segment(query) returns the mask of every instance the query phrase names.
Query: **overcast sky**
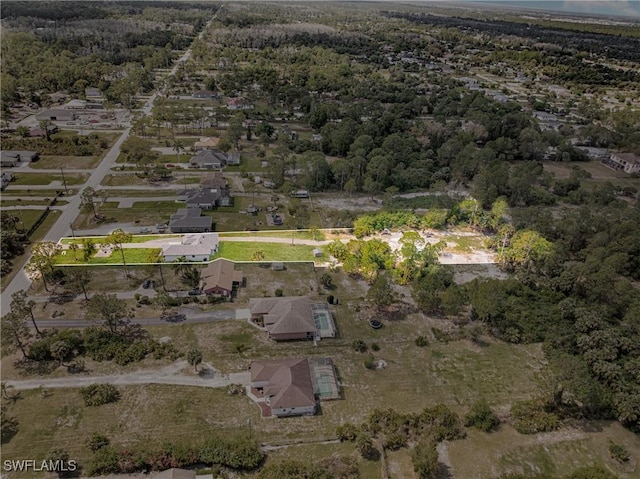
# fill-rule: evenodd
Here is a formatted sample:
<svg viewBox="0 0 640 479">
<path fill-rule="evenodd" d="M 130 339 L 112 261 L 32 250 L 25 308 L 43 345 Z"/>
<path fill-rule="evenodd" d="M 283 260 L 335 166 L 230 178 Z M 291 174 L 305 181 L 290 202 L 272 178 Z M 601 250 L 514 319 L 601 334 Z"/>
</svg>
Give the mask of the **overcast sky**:
<svg viewBox="0 0 640 479">
<path fill-rule="evenodd" d="M 610 16 L 615 15 L 640 18 L 640 0 L 467 0 L 474 2 L 482 2 L 512 6 L 516 6 L 520 5 L 526 8 L 532 8 L 548 10 L 554 10 L 571 13 L 584 13 Z"/>
</svg>

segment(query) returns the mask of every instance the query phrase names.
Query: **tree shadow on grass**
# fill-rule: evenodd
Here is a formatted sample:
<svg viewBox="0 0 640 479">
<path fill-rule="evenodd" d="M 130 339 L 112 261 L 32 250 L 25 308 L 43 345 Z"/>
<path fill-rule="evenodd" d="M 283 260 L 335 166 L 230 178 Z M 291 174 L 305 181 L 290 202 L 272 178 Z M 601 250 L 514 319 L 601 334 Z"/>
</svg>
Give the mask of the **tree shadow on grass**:
<svg viewBox="0 0 640 479">
<path fill-rule="evenodd" d="M 60 364 L 56 361 L 37 361 L 25 358 L 15 361 L 14 366 L 21 376 L 44 375 L 50 375 Z"/>
</svg>

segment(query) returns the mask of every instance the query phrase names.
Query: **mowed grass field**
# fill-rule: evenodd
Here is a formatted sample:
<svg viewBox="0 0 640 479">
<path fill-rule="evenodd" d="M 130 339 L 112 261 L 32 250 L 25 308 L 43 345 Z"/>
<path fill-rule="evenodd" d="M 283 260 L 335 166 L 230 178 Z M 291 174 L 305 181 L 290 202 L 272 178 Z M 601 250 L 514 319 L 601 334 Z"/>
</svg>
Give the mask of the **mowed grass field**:
<svg viewBox="0 0 640 479">
<path fill-rule="evenodd" d="M 250 297 L 274 294 L 270 289 L 280 286 L 286 294 L 308 294 L 314 299 L 324 298 L 330 293 L 340 298 L 340 305 L 333 307 L 339 338 L 321 340 L 315 348 L 311 342 L 274 343 L 263 332 L 240 320 L 200 324 L 178 324 L 148 328 L 154 337 L 171 341 L 182 352 L 196 346 L 203 354 L 203 359 L 224 374 L 247 369 L 251 361 L 268 358 L 332 357 L 344 393 L 341 400 L 323 402 L 319 416 L 280 419 L 260 419 L 258 407 L 245 396 L 229 396 L 224 390 L 169 386 L 119 386 L 123 397 L 117 404 L 91 408 L 84 407 L 77 390 L 51 390 L 47 398 L 35 391 L 21 393 L 22 398 L 8 405 L 8 413 L 20 420 L 20 432 L 3 446 L 3 458 L 44 457 L 49 450 L 63 443 L 72 456 L 84 461 L 91 457 L 85 441 L 97 430 L 118 443 L 185 441 L 205 436 L 210 430 L 248 434 L 247 420 L 251 418 L 251 434 L 266 445 L 286 447 L 269 452 L 268 461 L 306 458 L 317 460 L 338 454 L 355 455 L 353 444 L 321 443 L 335 438 L 336 427 L 346 422 L 362 422 L 375 408 L 393 408 L 402 412 L 415 412 L 442 402 L 463 415 L 474 401 L 484 397 L 504 418 L 514 400 L 533 397 L 537 390 L 536 375 L 545 363 L 540 344 L 512 345 L 483 336 L 480 345 L 465 340 L 443 343 L 430 339 L 430 346 L 421 348 L 414 343 L 416 336 L 432 338 L 431 327 L 447 327 L 447 321 L 427 317 L 418 312 L 395 315 L 393 320 L 383 318 L 383 329 L 371 330 L 364 316 L 354 310 L 368 287 L 342 273 L 330 273 L 336 288 L 327 291 L 315 279 L 325 270 L 315 270 L 311 264 L 287 265 L 286 271 L 272 271 L 255 264 L 238 265 L 248 280 L 231 305 L 243 308 Z M 608 439 L 625 446 L 635 458 L 640 452 L 640 439 L 611 421 L 569 425 L 553 433 L 525 436 L 505 425 L 491 435 L 470 430 L 466 439 L 445 443 L 440 459 L 452 479 L 494 478 L 505 472 L 534 471 L 565 474 L 585 464 L 601 464 L 616 470 L 608 458 Z M 394 479 L 414 479 L 407 449 L 387 454 L 389 476 Z M 357 353 L 350 344 L 357 339 L 380 346 L 374 357 L 386 361 L 385 369 L 370 371 L 363 366 L 368 353 Z M 380 461 L 359 460 L 361 478 L 382 478 Z M 130 369 L 157 367 L 157 360 L 126 367 Z M 638 477 L 637 472 L 616 471 L 622 479 Z M 237 352 L 238 345 L 244 345 L 242 354 Z"/>
</svg>

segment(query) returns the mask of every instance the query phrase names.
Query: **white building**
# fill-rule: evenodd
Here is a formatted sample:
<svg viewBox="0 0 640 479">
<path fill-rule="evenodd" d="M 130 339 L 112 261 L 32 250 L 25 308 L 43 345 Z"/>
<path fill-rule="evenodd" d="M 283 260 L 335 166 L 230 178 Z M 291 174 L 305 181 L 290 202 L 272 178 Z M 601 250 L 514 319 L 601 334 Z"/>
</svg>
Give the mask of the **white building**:
<svg viewBox="0 0 640 479">
<path fill-rule="evenodd" d="M 219 239 L 217 233 L 200 233 L 196 234 L 190 234 L 183 236 L 180 240 L 169 243 L 162 247 L 162 253 L 165 262 L 173 262 L 181 259 L 184 261 L 195 261 L 197 262 L 208 261 L 212 255 L 218 251 Z"/>
</svg>

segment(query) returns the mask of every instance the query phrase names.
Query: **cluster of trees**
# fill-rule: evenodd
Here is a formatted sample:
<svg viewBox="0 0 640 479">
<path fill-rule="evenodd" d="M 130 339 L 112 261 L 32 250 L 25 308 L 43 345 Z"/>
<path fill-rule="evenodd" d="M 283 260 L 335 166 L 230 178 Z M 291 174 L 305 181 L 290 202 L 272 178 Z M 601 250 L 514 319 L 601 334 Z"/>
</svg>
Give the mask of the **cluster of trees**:
<svg viewBox="0 0 640 479">
<path fill-rule="evenodd" d="M 514 276 L 508 279 L 479 279 L 461 286 L 453 284 L 451 275 L 441 266 L 428 270 L 414 284 L 414 297 L 424 310 L 437 314 L 456 314 L 468 310 L 472 319 L 486 324 L 493 335 L 510 342 L 543 342 L 549 363 L 547 396 L 539 408 L 523 407 L 522 411 L 542 410 L 556 413 L 558 417 L 615 418 L 633 430 L 640 430 L 640 382 L 637 373 L 640 336 L 637 319 L 640 315 L 640 294 L 632 284 L 639 278 L 640 237 L 634 227 L 640 220 L 639 209 L 615 205 L 577 210 L 564 210 L 555 219 L 532 208 L 518 214 L 514 222 L 515 233 L 505 236 L 504 249 L 500 256 Z"/>
<path fill-rule="evenodd" d="M 139 326 L 131 322 L 133 315 L 125 301 L 119 299 L 114 295 L 100 293 L 93 295 L 87 303 L 86 318 L 94 321 L 102 327 L 85 328 L 82 332 L 75 330 L 48 330 L 40 331 L 34 316 L 35 301 L 27 299 L 26 294 L 22 291 L 13 294 L 10 313 L 2 317 L 2 346 L 4 351 L 10 353 L 17 350 L 21 352 L 25 361 L 32 361 L 43 363 L 54 361 L 73 370 L 84 370 L 83 355 L 99 362 L 112 360 L 121 365 L 140 361 L 150 355 L 157 359 L 165 357 L 176 359 L 181 354 L 169 344 L 158 342 L 149 337 L 148 333 Z"/>
<path fill-rule="evenodd" d="M 2 105 L 4 109 L 21 100 L 40 103 L 40 94 L 64 90 L 82 97 L 87 86 L 99 87 L 109 101 L 131 107 L 135 106 L 134 96 L 139 91 L 146 92 L 153 88 L 153 69 L 170 67 L 173 61 L 172 49 L 185 49 L 218 7 L 213 5 L 182 5 L 177 2 L 162 4 L 150 2 L 143 4 L 106 4 L 86 6 L 79 2 L 66 3 L 63 9 L 58 4 L 42 4 L 32 8 L 17 2 L 8 2 L 2 13 L 2 21 L 14 30 L 2 37 L 2 55 L 5 60 L 2 65 Z"/>
<path fill-rule="evenodd" d="M 102 440 L 86 468 L 87 474 L 91 476 L 110 474 L 127 474 L 152 470 L 155 471 L 173 468 L 182 468 L 195 465 L 222 466 L 237 470 L 248 471 L 255 469 L 263 462 L 265 456 L 258 443 L 245 437 L 230 435 L 212 435 L 201 440 L 190 443 L 141 444 L 123 447 Z"/>
<path fill-rule="evenodd" d="M 345 423 L 337 428 L 337 435 L 341 441 L 350 441 L 355 443 L 356 447 L 365 459 L 377 459 L 381 452 L 379 448 L 395 450 L 405 447 L 411 447 L 411 455 L 414 468 L 420 478 L 427 479 L 434 477 L 438 467 L 438 454 L 435 447 L 440 441 L 460 439 L 466 436 L 461 419 L 444 405 L 438 405 L 431 408 L 426 408 L 419 413 L 399 413 L 393 409 L 381 410 L 375 409 L 365 422 L 360 425 Z"/>
<path fill-rule="evenodd" d="M 111 142 L 109 138 L 101 136 L 97 133 L 92 133 L 88 135 L 52 136 L 48 139 L 44 138 L 18 138 L 18 137 L 3 139 L 3 148 L 9 149 L 38 151 L 42 155 L 65 156 L 98 156 L 105 150 L 110 147 Z"/>
<path fill-rule="evenodd" d="M 23 228 L 19 216 L 3 210 L 0 214 L 0 236 L 1 240 L 0 251 L 0 273 L 3 276 L 11 272 L 13 268 L 13 259 L 18 256 L 24 253 L 25 248 L 25 244 L 28 240 L 26 233 Z"/>
<path fill-rule="evenodd" d="M 627 35 L 621 36 L 619 32 L 607 34 L 603 33 L 594 33 L 582 30 L 573 32 L 568 36 L 566 29 L 554 27 L 483 18 L 482 19 L 464 18 L 457 16 L 451 16 L 401 12 L 381 12 L 386 16 L 393 18 L 402 18 L 414 23 L 443 27 L 450 27 L 458 29 L 491 34 L 495 36 L 502 35 L 513 35 L 518 37 L 531 38 L 538 42 L 553 43 L 560 45 L 567 55 L 571 55 L 574 50 L 598 53 L 604 56 L 618 59 L 635 61 L 640 60 L 640 39 Z M 629 50 L 633 44 L 633 51 Z"/>
</svg>

